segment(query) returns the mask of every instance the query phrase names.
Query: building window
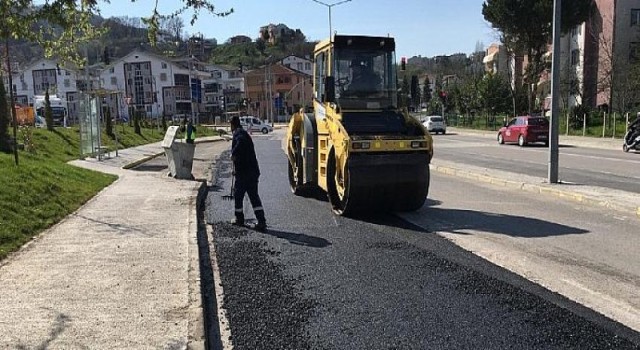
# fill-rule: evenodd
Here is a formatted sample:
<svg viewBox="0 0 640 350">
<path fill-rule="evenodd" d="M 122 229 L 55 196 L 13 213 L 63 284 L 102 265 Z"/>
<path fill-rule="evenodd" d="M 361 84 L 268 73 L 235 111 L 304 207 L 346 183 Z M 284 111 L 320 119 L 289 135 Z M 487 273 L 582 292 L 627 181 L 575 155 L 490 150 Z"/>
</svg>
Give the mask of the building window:
<svg viewBox="0 0 640 350">
<path fill-rule="evenodd" d="M 297 63 L 297 70 L 301 71 L 302 69 L 303 71 L 303 63 Z"/>
<path fill-rule="evenodd" d="M 167 81 L 167 74 L 165 73 L 161 73 L 160 76 L 160 81 L 164 82 Z"/>
<path fill-rule="evenodd" d="M 571 51 L 571 64 L 572 66 L 576 66 L 578 64 L 579 58 L 579 50 L 577 49 L 575 49 Z"/>
<path fill-rule="evenodd" d="M 117 77 L 111 77 L 110 79 L 111 85 L 117 85 Z"/>
<path fill-rule="evenodd" d="M 575 37 L 576 36 L 579 34 L 579 27 L 576 26 L 571 29 L 571 36 Z"/>
<path fill-rule="evenodd" d="M 161 65 L 162 69 L 167 69 L 167 64 L 164 62 L 163 61 Z"/>
<path fill-rule="evenodd" d="M 116 68 L 112 67 L 109 69 L 109 73 L 114 73 L 115 69 Z"/>
<path fill-rule="evenodd" d="M 630 24 L 631 26 L 635 26 L 640 25 L 640 9 L 631 9 L 630 18 Z"/>
<path fill-rule="evenodd" d="M 307 62 L 306 64 L 305 62 L 305 70 L 311 70 L 311 63 Z"/>
<path fill-rule="evenodd" d="M 68 79 L 64 79 L 64 87 L 69 88 L 70 86 L 70 80 Z"/>
<path fill-rule="evenodd" d="M 22 81 L 24 82 L 21 82 L 21 89 L 24 91 L 28 90 L 28 86 L 27 86 L 26 82 Z"/>
</svg>

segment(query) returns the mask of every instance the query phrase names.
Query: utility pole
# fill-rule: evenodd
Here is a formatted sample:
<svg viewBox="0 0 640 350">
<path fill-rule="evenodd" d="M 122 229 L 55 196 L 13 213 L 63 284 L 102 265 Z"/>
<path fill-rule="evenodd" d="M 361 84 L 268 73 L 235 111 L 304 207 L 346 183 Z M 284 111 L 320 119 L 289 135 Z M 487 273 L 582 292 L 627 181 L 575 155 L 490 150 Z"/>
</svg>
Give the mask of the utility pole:
<svg viewBox="0 0 640 350">
<path fill-rule="evenodd" d="M 328 8 L 329 20 L 329 37 L 331 41 L 332 31 L 332 27 L 331 12 L 331 8 L 338 5 L 352 1 L 350 0 L 344 0 L 333 4 L 329 4 L 322 2 L 318 0 L 311 0 L 317 3 L 325 6 Z"/>
<path fill-rule="evenodd" d="M 559 120 L 560 116 L 559 109 L 559 96 L 560 74 L 560 48 L 561 0 L 554 0 L 553 31 L 553 45 L 552 68 L 551 95 L 551 123 L 549 138 L 548 183 L 558 183 L 559 144 Z"/>
<path fill-rule="evenodd" d="M 268 81 L 269 107 L 269 115 L 271 122 L 271 123 L 273 127 L 274 117 L 273 112 L 274 108 L 273 103 L 274 103 L 273 99 L 272 88 L 272 78 L 271 67 L 271 63 L 269 63 L 268 68 L 268 75 L 269 73 Z"/>
<path fill-rule="evenodd" d="M 193 92 L 194 88 L 194 83 L 192 83 L 192 79 L 193 59 L 193 55 L 190 54 L 189 65 L 189 87 L 190 91 L 191 107 L 191 121 L 195 124 L 197 124 L 195 119 L 194 102 L 194 96 Z"/>
</svg>

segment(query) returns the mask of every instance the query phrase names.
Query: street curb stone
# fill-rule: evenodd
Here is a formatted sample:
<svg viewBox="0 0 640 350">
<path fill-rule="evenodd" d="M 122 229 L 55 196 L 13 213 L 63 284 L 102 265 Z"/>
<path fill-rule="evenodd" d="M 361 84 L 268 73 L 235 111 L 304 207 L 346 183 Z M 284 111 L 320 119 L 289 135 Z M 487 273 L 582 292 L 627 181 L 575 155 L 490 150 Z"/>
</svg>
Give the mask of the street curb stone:
<svg viewBox="0 0 640 350">
<path fill-rule="evenodd" d="M 556 197 L 594 206 L 604 207 L 613 210 L 640 217 L 640 206 L 616 203 L 608 199 L 604 199 L 578 192 L 552 188 L 550 184 L 542 185 L 508 180 L 491 175 L 481 174 L 473 171 L 460 169 L 453 166 L 436 165 L 430 164 L 431 169 L 446 175 L 455 176 L 508 188 L 519 189 L 529 192 Z"/>
</svg>

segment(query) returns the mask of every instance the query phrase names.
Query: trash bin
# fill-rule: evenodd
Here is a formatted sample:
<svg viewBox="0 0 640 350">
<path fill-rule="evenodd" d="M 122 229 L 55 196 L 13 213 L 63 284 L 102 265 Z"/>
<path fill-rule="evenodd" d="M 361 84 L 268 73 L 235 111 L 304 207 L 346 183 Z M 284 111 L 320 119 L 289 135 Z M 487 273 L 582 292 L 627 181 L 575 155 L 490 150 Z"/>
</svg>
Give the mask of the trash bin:
<svg viewBox="0 0 640 350">
<path fill-rule="evenodd" d="M 177 179 L 193 179 L 192 172 L 191 174 L 195 149 L 195 144 L 190 144 L 176 138 L 180 126 L 169 126 L 162 143 L 168 163 L 169 171 L 169 175 Z"/>
</svg>

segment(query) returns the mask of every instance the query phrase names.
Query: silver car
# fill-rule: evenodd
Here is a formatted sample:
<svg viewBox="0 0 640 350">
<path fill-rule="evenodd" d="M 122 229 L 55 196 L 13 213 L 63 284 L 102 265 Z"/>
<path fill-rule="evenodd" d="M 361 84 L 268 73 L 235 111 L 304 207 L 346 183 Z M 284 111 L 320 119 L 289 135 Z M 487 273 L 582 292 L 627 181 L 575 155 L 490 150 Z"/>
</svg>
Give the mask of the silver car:
<svg viewBox="0 0 640 350">
<path fill-rule="evenodd" d="M 433 115 L 435 116 L 427 116 L 423 118 L 422 117 L 423 123 L 423 124 L 427 129 L 430 132 L 435 132 L 436 134 L 440 133 L 445 134 L 446 132 L 446 124 L 443 117 L 441 116 Z"/>
<path fill-rule="evenodd" d="M 273 131 L 273 127 L 267 123 L 255 117 L 251 116 L 240 117 L 240 123 L 243 128 L 248 131 L 255 132 L 261 132 L 264 134 L 266 134 Z"/>
</svg>

